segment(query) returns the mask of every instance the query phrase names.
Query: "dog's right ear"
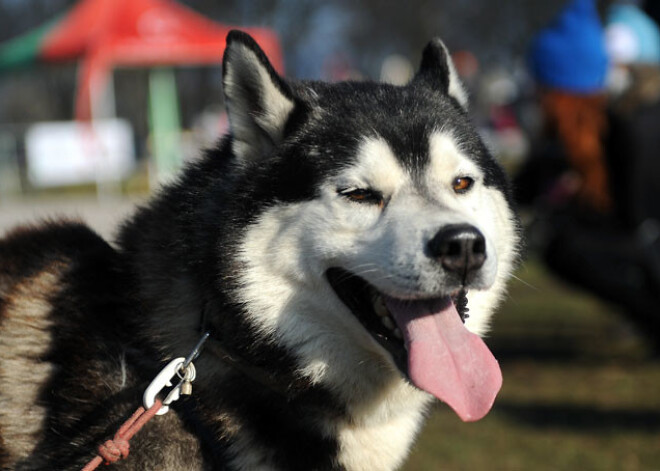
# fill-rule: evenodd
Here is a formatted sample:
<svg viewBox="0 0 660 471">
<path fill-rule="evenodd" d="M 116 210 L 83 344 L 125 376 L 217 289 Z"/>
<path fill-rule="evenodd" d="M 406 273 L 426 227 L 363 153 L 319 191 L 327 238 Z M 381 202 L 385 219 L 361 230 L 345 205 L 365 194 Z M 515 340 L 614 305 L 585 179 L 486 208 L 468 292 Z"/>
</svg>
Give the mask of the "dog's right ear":
<svg viewBox="0 0 660 471">
<path fill-rule="evenodd" d="M 413 83 L 421 83 L 455 99 L 462 108 L 467 110 L 468 106 L 468 97 L 459 77 L 447 48 L 439 38 L 434 38 L 426 46 L 422 54 L 422 60 L 419 70 L 413 79 Z"/>
<path fill-rule="evenodd" d="M 228 33 L 223 61 L 223 82 L 225 99 L 230 125 L 234 155 L 242 159 L 252 159 L 264 157 L 282 140 L 285 126 L 295 106 L 295 102 L 290 89 L 274 69 L 264 53 L 251 36 L 238 30 L 234 30 Z"/>
</svg>

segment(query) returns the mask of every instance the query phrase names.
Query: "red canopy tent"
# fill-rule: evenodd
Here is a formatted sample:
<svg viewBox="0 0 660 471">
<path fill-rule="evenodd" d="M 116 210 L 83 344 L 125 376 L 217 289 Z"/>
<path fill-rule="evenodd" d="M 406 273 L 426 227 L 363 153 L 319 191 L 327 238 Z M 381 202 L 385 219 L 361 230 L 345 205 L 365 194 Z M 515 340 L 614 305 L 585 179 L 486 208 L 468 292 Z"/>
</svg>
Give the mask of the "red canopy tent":
<svg viewBox="0 0 660 471">
<path fill-rule="evenodd" d="M 83 120 L 91 118 L 93 97 L 104 85 L 109 71 L 116 66 L 135 66 L 211 64 L 219 64 L 225 45 L 225 39 L 230 27 L 214 22 L 188 8 L 170 0 L 81 0 L 64 18 L 47 31 L 41 45 L 40 58 L 49 61 L 60 61 L 70 59 L 82 59 L 76 102 L 76 117 Z M 278 39 L 273 31 L 261 28 L 247 28 L 247 32 L 252 35 L 280 71 L 284 68 Z"/>
<path fill-rule="evenodd" d="M 0 45 L 0 72 L 38 60 L 52 62 L 80 60 L 75 112 L 77 120 L 87 121 L 114 114 L 108 110 L 101 110 L 103 90 L 112 91 L 107 85 L 112 69 L 118 66 L 158 66 L 220 64 L 227 34 L 231 27 L 217 23 L 172 0 L 81 0 L 65 15 L 8 42 Z M 173 73 L 162 68 L 150 72 L 150 117 L 156 177 L 169 173 L 181 163 L 177 148 L 178 114 Z M 278 37 L 270 30 L 262 28 L 246 28 L 263 49 L 280 73 L 284 67 Z M 93 127 L 88 127 L 89 142 L 95 142 Z"/>
</svg>

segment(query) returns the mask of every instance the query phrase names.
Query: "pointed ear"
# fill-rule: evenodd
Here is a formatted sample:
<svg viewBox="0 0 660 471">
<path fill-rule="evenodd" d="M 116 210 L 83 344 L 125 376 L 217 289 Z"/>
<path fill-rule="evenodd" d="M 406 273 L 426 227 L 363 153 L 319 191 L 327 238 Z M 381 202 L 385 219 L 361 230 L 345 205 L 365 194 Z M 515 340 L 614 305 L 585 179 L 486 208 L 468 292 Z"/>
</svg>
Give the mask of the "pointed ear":
<svg viewBox="0 0 660 471">
<path fill-rule="evenodd" d="M 422 83 L 449 96 L 453 97 L 466 111 L 468 107 L 468 97 L 445 45 L 439 38 L 434 38 L 428 43 L 423 52 L 421 64 L 419 70 L 413 80 L 414 83 Z"/>
<path fill-rule="evenodd" d="M 241 31 L 233 30 L 228 35 L 223 61 L 223 83 L 225 99 L 233 142 L 234 154 L 243 159 L 255 159 L 266 155 L 281 142 L 287 121 L 293 111 L 295 104 L 291 90 L 274 69 L 262 50 L 249 35 Z"/>
</svg>

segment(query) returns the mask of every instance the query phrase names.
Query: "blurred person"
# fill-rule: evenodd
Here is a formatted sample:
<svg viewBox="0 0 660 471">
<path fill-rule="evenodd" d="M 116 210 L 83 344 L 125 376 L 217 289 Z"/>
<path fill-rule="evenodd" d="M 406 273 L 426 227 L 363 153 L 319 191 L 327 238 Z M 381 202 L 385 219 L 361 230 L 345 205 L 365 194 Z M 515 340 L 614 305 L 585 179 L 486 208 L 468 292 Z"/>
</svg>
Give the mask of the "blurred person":
<svg viewBox="0 0 660 471">
<path fill-rule="evenodd" d="M 544 120 L 543 132 L 530 161 L 517 177 L 518 195 L 523 203 L 533 203 L 541 213 L 541 222 L 535 232 L 546 263 L 559 276 L 608 300 L 623 306 L 628 315 L 657 345 L 660 338 L 660 318 L 657 307 L 660 302 L 660 226 L 645 225 L 643 231 L 625 223 L 622 217 L 625 201 L 634 199 L 623 195 L 636 194 L 640 183 L 628 177 L 637 164 L 638 156 L 631 152 L 635 143 L 623 138 L 616 121 L 611 121 L 608 107 L 607 82 L 609 63 L 606 35 L 593 0 L 572 0 L 552 25 L 540 32 L 532 43 L 529 65 L 539 87 L 539 102 Z M 608 146 L 614 138 L 621 139 L 618 156 Z"/>
<path fill-rule="evenodd" d="M 608 179 L 602 139 L 606 131 L 606 110 L 605 83 L 608 65 L 602 26 L 593 0 L 573 0 L 550 26 L 537 35 L 532 45 L 530 57 L 530 68 L 539 86 L 539 102 L 544 119 L 544 126 L 539 153 L 549 153 L 554 162 L 542 165 L 541 177 L 550 179 L 545 185 L 550 198 L 557 194 L 573 199 L 579 207 L 589 212 L 607 213 L 612 204 L 608 186 Z M 529 180 L 529 175 L 523 174 L 518 183 L 522 191 Z"/>
<path fill-rule="evenodd" d="M 652 224 L 649 220 L 660 220 L 660 157 L 656 154 L 660 146 L 660 55 L 660 31 L 657 24 L 640 9 L 632 4 L 614 4 L 608 12 L 606 29 L 607 47 L 612 64 L 608 85 L 611 95 L 609 114 L 610 131 L 607 142 L 610 168 L 612 168 L 612 187 L 616 203 L 617 217 L 627 228 L 634 229 L 645 223 Z"/>
</svg>

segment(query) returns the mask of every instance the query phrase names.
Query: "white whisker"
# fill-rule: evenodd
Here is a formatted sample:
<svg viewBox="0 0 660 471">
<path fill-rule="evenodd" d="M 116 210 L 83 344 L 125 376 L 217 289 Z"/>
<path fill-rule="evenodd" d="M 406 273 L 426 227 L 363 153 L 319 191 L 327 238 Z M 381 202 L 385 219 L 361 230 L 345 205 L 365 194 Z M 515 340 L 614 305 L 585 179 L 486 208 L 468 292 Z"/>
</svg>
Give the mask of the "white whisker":
<svg viewBox="0 0 660 471">
<path fill-rule="evenodd" d="M 542 291 L 537 287 L 529 283 L 517 276 L 512 274 L 511 277 L 515 279 L 524 285 L 538 292 Z"/>
</svg>

